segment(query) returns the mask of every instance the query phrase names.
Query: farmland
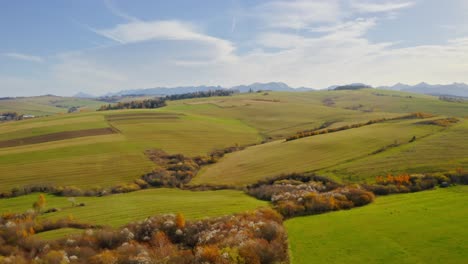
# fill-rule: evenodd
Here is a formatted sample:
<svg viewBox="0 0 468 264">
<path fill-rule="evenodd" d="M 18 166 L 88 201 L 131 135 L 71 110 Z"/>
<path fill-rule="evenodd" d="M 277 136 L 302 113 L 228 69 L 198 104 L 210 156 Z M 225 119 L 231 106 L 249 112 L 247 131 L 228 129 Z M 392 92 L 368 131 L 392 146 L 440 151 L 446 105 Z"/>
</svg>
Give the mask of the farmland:
<svg viewBox="0 0 468 264">
<path fill-rule="evenodd" d="M 181 153 L 192 156 L 205 154 L 217 148 L 223 148 L 237 144 L 242 145 L 254 143 L 261 139 L 255 130 L 236 120 L 192 115 L 175 115 L 168 113 L 159 113 L 152 110 L 145 111 L 126 111 L 124 115 L 128 114 L 127 118 L 123 118 L 119 111 L 111 113 L 98 112 L 66 116 L 6 123 L 0 125 L 5 132 L 0 136 L 4 141 L 13 140 L 24 143 L 29 136 L 41 136 L 68 131 L 112 127 L 120 132 L 111 134 L 67 139 L 34 144 L 24 144 L 14 147 L 0 148 L 0 178 L 2 182 L 0 191 L 7 191 L 14 187 L 19 187 L 30 184 L 41 184 L 74 185 L 78 187 L 89 188 L 95 186 L 109 186 L 129 182 L 150 171 L 154 166 L 143 153 L 146 149 L 160 148 L 171 153 Z M 114 114 L 118 117 L 111 118 Z"/>
<path fill-rule="evenodd" d="M 103 103 L 95 100 L 89 99 L 65 97 L 46 95 L 47 96 L 25 97 L 6 99 L 0 99 L 0 112 L 16 112 L 20 114 L 27 114 L 39 116 L 44 116 L 67 112 L 70 107 L 77 107 L 84 111 L 94 111 Z"/>
<path fill-rule="evenodd" d="M 468 257 L 468 250 L 466 239 L 468 235 L 466 225 L 468 218 L 466 209 L 468 189 L 466 186 L 409 194 L 380 197 L 372 204 L 362 208 L 314 216 L 296 218 L 286 221 L 288 232 L 293 263 L 297 264 L 308 263 L 452 263 L 463 263 Z"/>
<path fill-rule="evenodd" d="M 246 194 L 243 187 L 282 174 L 311 172 L 335 180 L 325 188 L 336 188 L 333 195 L 339 197 L 345 193 L 338 185 L 373 184 L 377 176 L 391 174 L 413 174 L 463 172 L 468 166 L 467 156 L 468 106 L 465 102 L 446 102 L 430 96 L 371 89 L 357 91 L 324 91 L 295 93 L 268 92 L 168 101 L 167 106 L 156 109 L 132 109 L 105 111 L 87 111 L 70 114 L 53 114 L 51 99 L 42 98 L 44 104 L 37 110 L 51 116 L 0 124 L 0 191 L 7 196 L 15 196 L 14 191 L 33 186 L 63 186 L 91 191 L 88 197 L 73 194 L 74 198 L 45 194 L 46 206 L 41 210 L 58 209 L 51 212 L 38 214 L 38 220 L 72 219 L 77 222 L 110 227 L 115 230 L 129 223 L 156 215 L 181 213 L 189 220 L 235 214 L 262 207 L 275 208 L 285 216 L 276 203 L 259 200 Z M 428 262 L 428 252 L 439 251 L 435 262 L 457 262 L 466 257 L 462 239 L 456 233 L 467 219 L 464 207 L 467 188 L 461 186 L 426 192 L 378 197 L 374 203 L 361 208 L 286 220 L 293 264 L 314 262 L 339 263 L 349 254 L 351 262 Z M 304 195 L 296 178 L 276 181 L 276 186 L 261 186 L 258 191 L 286 189 L 312 201 L 324 200 L 331 210 L 351 208 L 347 200 L 340 200 L 340 207 L 333 206 L 335 199 L 328 200 L 326 192 L 316 196 Z M 39 196 L 38 192 L 0 200 L 1 213 L 21 213 L 31 209 Z M 79 233 L 83 230 L 66 227 L 34 234 L 37 239 L 50 240 Z M 114 186 L 137 185 L 127 193 L 113 194 Z M 161 184 L 169 177 L 165 169 L 171 165 L 174 185 Z M 413 184 L 416 190 L 431 189 L 434 185 L 421 186 L 416 174 Z M 307 212 L 323 213 L 324 209 L 309 202 Z M 374 195 L 358 187 L 352 192 L 368 195 L 368 203 L 374 199 Z M 155 178 L 145 178 L 144 188 L 134 181 L 149 173 Z M 178 176 L 191 174 L 189 181 L 177 185 Z M 164 156 L 150 156 L 158 150 L 168 153 L 163 163 L 158 163 Z M 284 197 L 282 208 L 286 211 L 293 200 Z M 310 181 L 308 187 L 321 189 L 321 183 Z M 315 135 L 308 134 L 303 131 L 328 131 Z M 283 183 L 292 184 L 298 188 L 281 187 Z M 215 185 L 232 190 L 216 190 Z M 413 112 L 421 112 L 417 115 L 402 117 Z M 454 225 L 435 228 L 449 222 Z M 439 185 L 443 180 L 431 179 Z M 303 135 L 289 140 L 293 135 Z M 200 191 L 188 191 L 192 187 Z M 354 239 L 359 242 L 348 245 Z"/>
<path fill-rule="evenodd" d="M 401 122 L 393 121 L 332 133 L 299 139 L 292 141 L 277 141 L 248 148 L 248 149 L 230 154 L 217 163 L 203 169 L 194 180 L 194 184 L 207 183 L 216 183 L 242 185 L 253 183 L 263 178 L 275 176 L 284 173 L 311 171 L 316 171 L 334 166 L 347 161 L 354 160 L 369 156 L 374 152 L 394 143 L 408 144 L 413 136 L 424 137 L 439 132 L 441 128 L 434 126 L 418 125 L 419 120 L 408 120 Z"/>
</svg>

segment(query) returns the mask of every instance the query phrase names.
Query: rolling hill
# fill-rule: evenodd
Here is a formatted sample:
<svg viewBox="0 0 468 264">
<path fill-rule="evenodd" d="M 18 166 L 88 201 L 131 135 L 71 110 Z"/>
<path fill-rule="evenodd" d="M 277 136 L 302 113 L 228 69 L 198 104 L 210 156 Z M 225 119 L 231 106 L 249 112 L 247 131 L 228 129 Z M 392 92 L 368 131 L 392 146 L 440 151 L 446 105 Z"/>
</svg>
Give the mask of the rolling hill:
<svg viewBox="0 0 468 264">
<path fill-rule="evenodd" d="M 446 129 L 436 126 L 414 124 L 410 121 L 380 124 L 283 143 L 280 139 L 300 131 L 322 127 L 333 128 L 374 119 L 396 117 L 404 113 L 420 111 L 441 115 L 464 117 L 468 115 L 468 104 L 442 101 L 435 97 L 401 92 L 363 89 L 358 91 L 270 92 L 239 94 L 232 96 L 169 101 L 167 107 L 157 109 L 108 111 L 68 114 L 0 124 L 0 162 L 1 191 L 32 184 L 74 185 L 81 188 L 104 187 L 130 182 L 153 169 L 155 165 L 143 154 L 145 150 L 157 148 L 173 154 L 180 153 L 189 156 L 205 155 L 215 149 L 238 145 L 244 146 L 259 143 L 263 140 L 274 141 L 230 154 L 214 165 L 204 168 L 194 180 L 194 184 L 205 183 L 222 183 L 240 185 L 253 182 L 258 179 L 292 171 L 319 171 L 336 178 L 355 181 L 373 178 L 373 173 L 397 170 L 406 170 L 416 172 L 436 170 L 431 164 L 445 164 L 442 169 L 466 165 L 464 148 L 450 156 L 452 163 L 445 163 L 444 159 L 439 159 L 440 163 L 433 163 L 438 157 L 435 151 L 444 151 L 445 147 L 464 142 L 463 134 L 466 130 L 465 120 L 455 127 Z M 398 158 L 400 150 L 410 155 L 412 147 L 420 148 L 420 162 L 395 168 L 395 163 L 384 163 L 385 158 L 392 153 Z M 401 143 L 408 142 L 414 135 L 418 138 L 416 142 L 367 157 L 373 152 L 397 141 Z M 360 167 L 380 167 L 372 173 L 364 172 Z M 434 157 L 424 161 L 424 155 Z M 438 146 L 433 150 L 426 146 Z M 459 140 L 450 142 L 451 137 Z"/>
<path fill-rule="evenodd" d="M 301 217 L 285 221 L 289 237 L 292 262 L 296 264 L 319 263 L 464 263 L 468 256 L 468 248 L 466 242 L 467 233 L 466 224 L 468 220 L 466 209 L 468 186 L 459 186 L 453 188 L 430 191 L 418 193 L 380 197 L 371 205 L 356 209 L 313 216 Z"/>
<path fill-rule="evenodd" d="M 72 107 L 77 107 L 84 111 L 94 111 L 104 103 L 93 99 L 68 97 L 62 97 L 50 95 L 43 96 L 10 98 L 0 98 L 0 113 L 5 112 L 16 112 L 19 114 L 26 114 L 38 116 L 45 116 L 63 113 L 67 113 L 68 109 Z"/>
</svg>

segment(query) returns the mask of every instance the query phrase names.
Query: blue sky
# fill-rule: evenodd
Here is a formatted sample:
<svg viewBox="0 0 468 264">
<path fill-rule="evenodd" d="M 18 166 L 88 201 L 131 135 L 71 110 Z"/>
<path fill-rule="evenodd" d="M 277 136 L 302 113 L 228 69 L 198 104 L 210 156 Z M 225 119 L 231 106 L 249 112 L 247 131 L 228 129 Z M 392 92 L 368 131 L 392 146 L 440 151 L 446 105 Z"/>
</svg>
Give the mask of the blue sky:
<svg viewBox="0 0 468 264">
<path fill-rule="evenodd" d="M 335 84 L 362 82 L 374 85 L 389 85 L 399 82 L 414 84 L 421 82 L 438 83 L 468 82 L 468 0 L 343 0 L 253 1 L 249 0 L 159 1 L 88 0 L 74 1 L 50 0 L 46 1 L 17 0 L 0 2 L 0 97 L 48 94 L 71 95 L 81 91 L 97 95 L 117 90 L 164 86 L 199 85 L 221 85 L 226 87 L 257 82 L 283 81 L 294 87 L 302 86 L 320 88 Z"/>
</svg>

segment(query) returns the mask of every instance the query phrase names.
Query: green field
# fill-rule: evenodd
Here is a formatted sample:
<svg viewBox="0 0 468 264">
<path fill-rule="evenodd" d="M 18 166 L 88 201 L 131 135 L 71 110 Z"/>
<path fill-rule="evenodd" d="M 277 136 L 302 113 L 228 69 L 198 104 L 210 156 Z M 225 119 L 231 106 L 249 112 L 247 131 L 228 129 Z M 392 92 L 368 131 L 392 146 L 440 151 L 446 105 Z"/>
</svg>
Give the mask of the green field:
<svg viewBox="0 0 468 264">
<path fill-rule="evenodd" d="M 47 208 L 57 208 L 62 210 L 58 212 L 45 214 L 41 217 L 52 219 L 65 218 L 72 215 L 76 221 L 101 225 L 108 225 L 117 227 L 133 221 L 146 219 L 144 218 L 158 214 L 173 213 L 183 213 L 187 219 L 199 219 L 207 217 L 221 216 L 254 209 L 258 207 L 267 206 L 267 203 L 248 196 L 242 192 L 229 190 L 196 192 L 179 190 L 180 189 L 150 189 L 130 193 L 113 195 L 101 197 L 79 197 L 75 198 L 77 203 L 86 203 L 85 207 L 72 207 L 70 202 L 67 197 L 59 197 L 51 195 L 46 195 L 47 204 Z M 32 194 L 30 195 L 7 199 L 0 199 L 0 208 L 2 208 L 2 212 L 23 212 L 31 208 L 33 203 L 38 198 L 38 194 Z"/>
<path fill-rule="evenodd" d="M 167 109 L 188 113 L 197 113 L 205 116 L 228 117 L 238 119 L 259 131 L 262 135 L 276 138 L 289 135 L 302 130 L 316 128 L 325 123 L 331 123 L 331 127 L 337 127 L 348 124 L 363 122 L 377 118 L 398 116 L 403 113 L 424 112 L 440 115 L 464 117 L 468 116 L 468 102 L 460 103 L 452 103 L 439 100 L 437 97 L 417 94 L 373 89 L 366 89 L 358 91 L 325 91 L 303 92 L 269 92 L 266 96 L 262 93 L 240 94 L 231 97 L 203 98 L 169 102 Z M 332 99 L 335 104 L 328 106 L 323 102 L 327 99 Z M 359 105 L 363 107 L 354 108 Z"/>
<path fill-rule="evenodd" d="M 347 211 L 342 211 L 319 215 L 296 218 L 286 221 L 292 259 L 292 263 L 296 264 L 321 263 L 465 263 L 468 258 L 468 215 L 467 211 L 468 197 L 468 185 L 410 194 L 394 195 L 386 197 L 380 197 L 371 205 Z"/>
<path fill-rule="evenodd" d="M 84 231 L 82 229 L 68 228 L 63 228 L 59 229 L 43 232 L 37 234 L 34 236 L 44 240 L 52 240 L 65 237 L 72 235 L 79 234 L 80 234 Z"/>
<path fill-rule="evenodd" d="M 394 143 L 408 144 L 413 136 L 419 138 L 439 132 L 443 129 L 437 126 L 417 124 L 420 120 L 392 121 L 331 133 L 289 141 L 277 141 L 248 148 L 244 150 L 227 155 L 217 163 L 204 168 L 193 180 L 192 184 L 222 184 L 243 185 L 253 183 L 261 179 L 287 173 L 323 170 L 345 162 L 371 156 L 372 153 L 384 147 Z"/>
<path fill-rule="evenodd" d="M 145 149 L 160 148 L 170 153 L 182 153 L 190 156 L 204 155 L 217 148 L 225 148 L 236 144 L 243 145 L 258 142 L 260 138 L 257 131 L 237 120 L 225 118 L 206 117 L 195 115 L 182 115 L 175 118 L 166 118 L 172 113 L 153 110 L 128 110 L 126 111 L 112 111 L 50 117 L 18 122 L 11 122 L 0 124 L 0 139 L 7 140 L 47 134 L 59 132 L 112 126 L 121 132 L 114 134 L 79 138 L 6 148 L 0 148 L 0 191 L 7 191 L 13 188 L 31 184 L 73 185 L 78 187 L 87 188 L 98 186 L 104 187 L 129 182 L 152 170 L 155 166 L 144 154 Z M 112 118 L 113 115 L 120 116 L 119 119 Z"/>
<path fill-rule="evenodd" d="M 47 95 L 48 96 L 27 97 L 23 97 L 11 99 L 4 99 L 0 100 L 0 113 L 5 112 L 16 112 L 19 114 L 29 114 L 39 116 L 53 115 L 60 113 L 66 113 L 70 107 L 77 107 L 85 111 L 94 111 L 104 104 L 103 102 L 91 99 L 78 98 L 53 96 Z"/>
<path fill-rule="evenodd" d="M 381 175 L 401 173 L 442 172 L 450 171 L 456 168 L 468 168 L 468 135 L 468 120 L 464 121 L 435 134 L 423 139 L 414 141 L 414 143 L 394 148 L 379 154 L 370 156 L 354 161 L 344 163 L 322 171 L 319 173 L 347 180 L 356 181 L 360 179 L 372 178 Z"/>
<path fill-rule="evenodd" d="M 278 92 L 241 94 L 225 97 L 216 97 L 169 101 L 167 107 L 150 110 L 126 110 L 63 114 L 29 120 L 0 123 L 0 141 L 29 139 L 33 137 L 50 135 L 50 142 L 0 148 L 0 192 L 25 185 L 37 184 L 72 185 L 83 188 L 98 186 L 106 187 L 129 182 L 152 170 L 154 166 L 143 153 L 146 149 L 159 148 L 173 154 L 180 153 L 190 156 L 205 155 L 215 149 L 238 145 L 249 145 L 258 143 L 267 138 L 279 139 L 305 129 L 314 129 L 326 124 L 332 127 L 363 122 L 378 118 L 399 116 L 407 112 L 421 111 L 444 115 L 468 116 L 468 104 L 444 102 L 430 96 L 388 91 L 366 89 L 359 91 Z M 441 127 L 421 126 L 395 122 L 387 124 L 380 124 L 284 143 L 277 141 L 249 148 L 243 151 L 228 155 L 217 164 L 204 169 L 194 180 L 195 184 L 206 183 L 243 185 L 262 178 L 288 172 L 319 171 L 339 179 L 356 181 L 372 178 L 373 174 L 394 170 L 405 170 L 419 172 L 426 170 L 433 171 L 440 165 L 440 169 L 450 169 L 454 166 L 466 166 L 466 155 L 464 148 L 458 148 L 444 160 L 437 153 L 465 142 L 463 136 L 467 129 L 466 125 L 460 125 L 443 132 Z M 31 98 L 17 99 L 16 105 L 20 108 L 22 101 L 32 101 L 43 106 L 64 110 L 58 106 L 91 103 L 81 99 L 44 96 Z M 115 128 L 118 133 L 61 140 L 53 140 L 54 133 L 104 128 Z M 419 138 L 429 134 L 433 135 L 412 144 L 367 157 L 371 153 L 396 141 L 403 143 L 415 136 Z M 400 165 L 401 157 L 409 161 L 415 148 L 418 154 L 415 162 Z M 379 170 L 364 170 L 374 166 Z M 392 159 L 395 163 L 387 163 L 387 159 Z M 102 103 L 93 101 L 96 107 Z M 457 142 L 450 140 L 457 137 Z M 406 154 L 400 156 L 399 151 Z"/>
</svg>

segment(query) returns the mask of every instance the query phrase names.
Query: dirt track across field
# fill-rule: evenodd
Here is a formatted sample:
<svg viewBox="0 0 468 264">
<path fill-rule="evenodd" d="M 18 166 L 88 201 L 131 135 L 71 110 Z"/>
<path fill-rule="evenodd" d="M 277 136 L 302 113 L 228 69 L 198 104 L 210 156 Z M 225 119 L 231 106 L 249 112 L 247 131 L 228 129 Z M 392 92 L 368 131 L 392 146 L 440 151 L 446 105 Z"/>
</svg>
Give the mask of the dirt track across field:
<svg viewBox="0 0 468 264">
<path fill-rule="evenodd" d="M 78 130 L 72 131 L 68 131 L 49 134 L 43 135 L 24 138 L 15 139 L 0 141 L 0 148 L 14 147 L 18 146 L 34 144 L 43 143 L 52 141 L 56 141 L 75 138 L 93 136 L 104 135 L 117 133 L 119 132 L 112 128 L 100 128 L 96 129 Z"/>
</svg>

